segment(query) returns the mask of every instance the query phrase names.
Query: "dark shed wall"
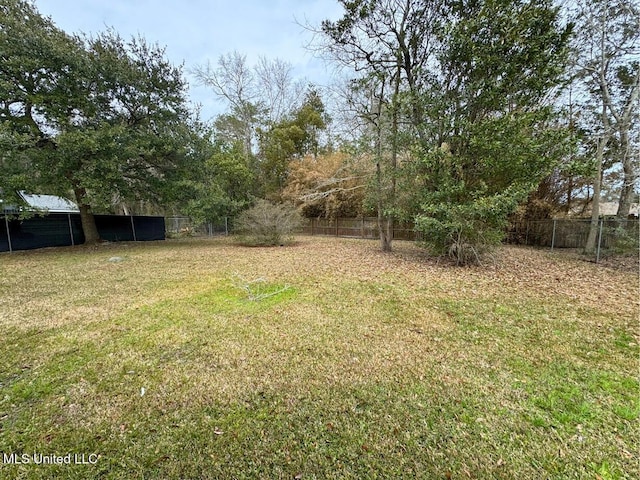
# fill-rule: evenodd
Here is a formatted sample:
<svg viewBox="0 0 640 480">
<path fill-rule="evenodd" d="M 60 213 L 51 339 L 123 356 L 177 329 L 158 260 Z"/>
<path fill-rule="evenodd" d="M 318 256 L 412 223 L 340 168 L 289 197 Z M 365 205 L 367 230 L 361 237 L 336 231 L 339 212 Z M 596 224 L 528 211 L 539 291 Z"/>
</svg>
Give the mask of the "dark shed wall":
<svg viewBox="0 0 640 480">
<path fill-rule="evenodd" d="M 53 214 L 44 215 L 21 220 L 9 215 L 8 220 L 11 249 L 16 250 L 24 250 L 56 246 L 65 246 L 84 243 L 84 237 L 79 214 Z M 133 241 L 134 237 L 132 225 L 132 217 L 112 215 L 96 215 L 96 222 L 99 233 L 102 239 L 110 241 Z M 133 216 L 133 225 L 135 232 L 135 239 L 139 241 L 165 240 L 165 226 L 164 217 L 153 217 Z M 7 233 L 5 217 L 0 214 L 0 251 L 10 251 Z"/>
</svg>

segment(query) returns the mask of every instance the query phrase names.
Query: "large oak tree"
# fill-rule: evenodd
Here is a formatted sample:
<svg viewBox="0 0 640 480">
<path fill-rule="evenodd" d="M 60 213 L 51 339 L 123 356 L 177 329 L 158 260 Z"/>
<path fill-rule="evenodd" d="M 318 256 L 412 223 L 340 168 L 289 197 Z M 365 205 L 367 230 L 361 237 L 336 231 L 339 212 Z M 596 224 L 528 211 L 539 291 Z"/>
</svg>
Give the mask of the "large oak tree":
<svg viewBox="0 0 640 480">
<path fill-rule="evenodd" d="M 17 189 L 37 190 L 60 194 L 73 194 L 80 210 L 85 239 L 88 243 L 100 240 L 91 209 L 108 207 L 114 199 L 154 199 L 163 192 L 167 176 L 179 168 L 185 153 L 184 136 L 187 114 L 185 106 L 185 83 L 180 68 L 174 67 L 165 59 L 163 50 L 139 38 L 126 41 L 112 30 L 94 37 L 71 36 L 61 30 L 48 18 L 42 17 L 32 4 L 23 0 L 8 0 L 0 9 L 0 119 L 2 140 L 6 148 L 0 159 L 4 180 L 0 187 L 5 194 Z"/>
</svg>

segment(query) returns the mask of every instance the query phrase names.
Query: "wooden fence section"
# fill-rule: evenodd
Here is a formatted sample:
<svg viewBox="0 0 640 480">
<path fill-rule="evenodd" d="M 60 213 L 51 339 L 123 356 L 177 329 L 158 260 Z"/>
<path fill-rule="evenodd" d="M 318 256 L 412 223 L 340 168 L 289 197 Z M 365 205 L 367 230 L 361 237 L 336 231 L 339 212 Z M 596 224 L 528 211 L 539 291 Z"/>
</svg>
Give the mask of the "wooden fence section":
<svg viewBox="0 0 640 480">
<path fill-rule="evenodd" d="M 379 238 L 378 221 L 376 217 L 366 217 L 362 218 L 317 218 L 307 219 L 303 227 L 303 233 L 310 235 L 331 236 L 353 238 L 375 239 Z M 393 235 L 393 239 L 400 240 L 418 240 L 421 238 L 419 233 L 415 232 L 412 224 L 394 222 Z"/>
</svg>

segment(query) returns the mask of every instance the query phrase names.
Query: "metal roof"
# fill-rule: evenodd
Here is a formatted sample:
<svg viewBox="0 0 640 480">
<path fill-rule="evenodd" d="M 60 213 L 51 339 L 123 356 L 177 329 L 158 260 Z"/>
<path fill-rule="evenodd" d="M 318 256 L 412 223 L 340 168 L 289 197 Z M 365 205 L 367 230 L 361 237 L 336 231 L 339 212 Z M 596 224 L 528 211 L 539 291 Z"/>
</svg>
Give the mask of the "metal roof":
<svg viewBox="0 0 640 480">
<path fill-rule="evenodd" d="M 65 198 L 59 196 L 53 195 L 29 194 L 21 190 L 18 195 L 23 199 L 30 209 L 41 211 L 45 211 L 49 213 L 78 213 L 79 209 L 75 203 Z"/>
</svg>

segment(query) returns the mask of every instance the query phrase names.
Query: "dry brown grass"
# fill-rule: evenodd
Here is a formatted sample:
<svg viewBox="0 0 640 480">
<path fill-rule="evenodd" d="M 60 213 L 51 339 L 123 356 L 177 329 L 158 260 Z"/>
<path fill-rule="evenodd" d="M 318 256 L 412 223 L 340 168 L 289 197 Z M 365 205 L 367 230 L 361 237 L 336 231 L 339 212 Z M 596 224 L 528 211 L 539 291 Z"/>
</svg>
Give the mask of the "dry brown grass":
<svg viewBox="0 0 640 480">
<path fill-rule="evenodd" d="M 210 241 L 194 240 L 173 241 L 172 248 L 165 248 L 166 244 L 156 244 L 140 251 L 137 245 L 125 246 L 116 244 L 84 249 L 50 249 L 2 256 L 0 288 L 4 294 L 0 300 L 2 323 L 23 327 L 64 324 L 108 318 L 117 308 L 148 304 L 170 295 L 174 298 L 194 295 L 194 289 L 205 288 L 212 279 L 225 278 L 232 271 L 284 281 L 295 279 L 305 286 L 321 285 L 326 278 L 360 281 L 402 281 L 408 287 L 455 297 L 491 298 L 497 295 L 544 299 L 561 296 L 576 307 L 588 306 L 627 316 L 638 312 L 638 277 L 636 272 L 621 272 L 542 251 L 516 247 L 503 247 L 492 264 L 468 268 L 454 268 L 427 258 L 414 244 L 396 241 L 396 252 L 387 255 L 379 253 L 376 242 L 367 241 L 301 237 L 294 247 L 285 248 L 241 248 L 223 240 Z M 111 264 L 107 259 L 120 254 L 126 261 Z"/>
<path fill-rule="evenodd" d="M 126 477 L 134 461 L 156 477 L 199 475 L 209 463 L 205 457 L 187 465 L 173 456 L 167 467 L 156 464 L 158 444 L 170 452 L 176 436 L 196 442 L 193 448 L 208 450 L 223 441 L 232 474 L 241 477 L 244 439 L 275 432 L 271 447 L 265 443 L 254 453 L 268 459 L 257 465 L 276 478 L 303 469 L 304 450 L 292 448 L 288 462 L 279 457 L 286 432 L 316 443 L 342 424 L 340 454 L 350 456 L 352 440 L 381 455 L 396 447 L 418 457 L 355 461 L 353 475 L 360 476 L 369 469 L 401 476 L 418 467 L 491 478 L 497 465 L 507 478 L 544 475 L 566 477 L 611 473 L 612 478 L 625 478 L 634 462 L 626 457 L 639 430 L 628 420 L 638 414 L 632 395 L 637 388 L 638 320 L 638 276 L 538 250 L 504 246 L 489 266 L 458 269 L 429 259 L 414 244 L 398 242 L 394 254 L 380 254 L 374 241 L 302 237 L 288 248 L 243 248 L 222 239 L 195 239 L 143 244 L 114 244 L 92 248 L 54 249 L 0 256 L 0 327 L 10 336 L 1 353 L 7 361 L 0 371 L 0 382 L 6 398 L 0 404 L 0 451 L 17 448 L 78 448 L 84 442 L 110 459 L 113 478 Z M 234 273 L 248 279 L 263 277 L 275 285 L 291 285 L 291 289 L 272 299 L 251 303 L 233 285 Z M 306 476 L 322 478 L 341 470 L 329 445 L 325 460 Z M 418 438 L 427 431 L 456 438 L 418 448 Z M 112 459 L 124 448 L 131 461 L 120 467 Z M 387 436 L 375 432 L 379 422 L 394 424 Z M 575 435 L 590 436 L 590 445 L 575 444 Z M 573 411 L 571 402 L 584 403 L 584 410 Z M 123 257 L 122 262 L 108 262 L 113 255 Z M 625 419 L 610 413 L 617 407 Z M 420 417 L 431 425 L 420 427 Z"/>
</svg>

